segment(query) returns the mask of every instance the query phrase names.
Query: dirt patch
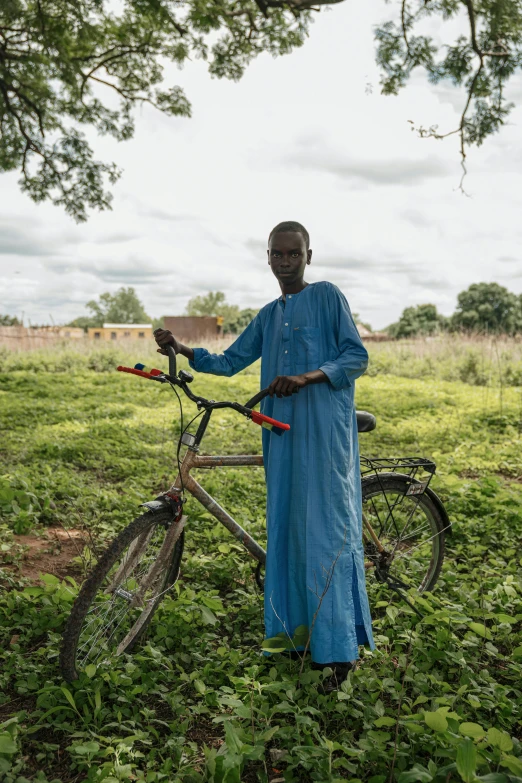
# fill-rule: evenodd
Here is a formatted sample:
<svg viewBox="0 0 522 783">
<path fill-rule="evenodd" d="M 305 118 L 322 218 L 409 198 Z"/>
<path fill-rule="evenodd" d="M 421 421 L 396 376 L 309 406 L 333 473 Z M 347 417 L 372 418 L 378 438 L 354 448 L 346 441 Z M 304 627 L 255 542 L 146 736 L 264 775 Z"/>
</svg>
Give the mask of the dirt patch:
<svg viewBox="0 0 522 783">
<path fill-rule="evenodd" d="M 41 574 L 51 574 L 61 579 L 68 575 L 76 578 L 82 574 L 82 566 L 71 561 L 81 555 L 86 539 L 86 534 L 82 531 L 51 527 L 42 532 L 40 536 L 30 534 L 26 535 L 14 535 L 13 540 L 20 548 L 21 556 L 16 563 L 4 565 L 5 569 L 20 577 L 26 577 L 33 585 L 42 585 Z"/>
</svg>

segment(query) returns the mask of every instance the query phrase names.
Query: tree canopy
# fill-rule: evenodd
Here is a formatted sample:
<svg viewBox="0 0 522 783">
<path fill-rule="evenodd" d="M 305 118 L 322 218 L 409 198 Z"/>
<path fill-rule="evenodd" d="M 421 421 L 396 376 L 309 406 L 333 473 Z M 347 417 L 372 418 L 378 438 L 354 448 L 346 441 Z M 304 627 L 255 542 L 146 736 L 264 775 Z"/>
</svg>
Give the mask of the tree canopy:
<svg viewBox="0 0 522 783">
<path fill-rule="evenodd" d="M 383 71 L 382 90 L 384 94 L 397 94 L 407 83 L 415 68 L 424 69 L 430 83 L 448 82 L 463 89 L 462 110 L 457 127 L 441 130 L 436 123 L 428 128 L 416 128 L 421 135 L 439 139 L 458 134 L 463 167 L 465 175 L 466 148 L 470 145 L 481 145 L 486 138 L 500 129 L 514 105 L 506 100 L 505 89 L 508 81 L 522 66 L 522 0 L 402 0 L 396 3 L 396 19 L 388 21 L 376 30 L 377 47 L 377 60 Z M 424 34 L 425 22 L 430 20 L 463 22 L 466 32 L 457 35 L 453 41 L 444 38 L 442 46 L 436 43 L 434 37 Z"/>
<path fill-rule="evenodd" d="M 86 304 L 86 308 L 91 311 L 91 315 L 77 318 L 68 325 L 85 328 L 90 327 L 100 327 L 105 323 L 131 324 L 136 323 L 151 323 L 151 318 L 146 312 L 133 287 L 122 287 L 114 294 L 107 292 L 100 295 L 98 301 L 92 300 Z"/>
<path fill-rule="evenodd" d="M 21 323 L 17 317 L 6 315 L 0 315 L 0 326 L 14 326 L 21 325 Z"/>
<path fill-rule="evenodd" d="M 98 160 L 81 129 L 88 127 L 122 141 L 132 137 L 134 130 L 133 111 L 146 102 L 168 115 L 190 117 L 191 105 L 181 86 L 164 83 L 164 65 L 171 62 L 181 68 L 188 59 L 201 58 L 207 61 L 211 76 L 239 80 L 248 64 L 262 51 L 276 56 L 287 54 L 304 43 L 315 11 L 342 0 L 130 0 L 115 4 L 107 0 L 2 0 L 0 7 L 0 171 L 20 171 L 20 187 L 36 202 L 49 199 L 78 221 L 86 221 L 89 208 L 110 209 L 111 196 L 107 189 L 122 174 L 115 164 Z M 382 92 L 396 95 L 416 68 L 424 68 L 431 83 L 447 80 L 464 88 L 462 116 L 458 127 L 441 133 L 436 126 L 418 129 L 421 134 L 438 138 L 460 133 L 463 161 L 467 144 L 480 144 L 503 124 L 511 108 L 504 95 L 505 85 L 522 63 L 522 0 L 403 0 L 395 5 L 394 18 L 376 29 L 377 61 L 383 71 Z M 453 19 L 460 15 L 466 17 L 468 33 L 440 45 L 418 30 L 426 18 Z"/>
<path fill-rule="evenodd" d="M 447 318 L 438 313 L 436 306 L 432 304 L 422 304 L 415 307 L 409 307 L 404 310 L 398 322 L 392 325 L 388 328 L 388 332 L 391 336 L 399 338 L 422 335 L 423 336 L 432 335 L 440 331 L 446 327 Z"/>
<path fill-rule="evenodd" d="M 239 306 L 227 304 L 225 294 L 219 291 L 217 292 L 209 292 L 205 295 L 196 296 L 189 301 L 186 308 L 186 314 L 193 316 L 221 316 L 224 318 L 223 329 L 224 334 L 230 333 L 237 334 L 241 332 L 255 316 L 258 310 L 250 308 L 240 309 Z"/>
<path fill-rule="evenodd" d="M 472 284 L 469 288 L 458 295 L 458 302 L 456 311 L 452 318 L 452 327 L 472 331 L 496 334 L 501 333 L 513 334 L 522 332 L 522 296 L 517 296 L 504 287 L 494 283 Z"/>
<path fill-rule="evenodd" d="M 449 319 L 438 312 L 434 304 L 423 304 L 405 309 L 397 322 L 389 326 L 387 330 L 390 336 L 398 338 L 433 335 L 443 331 L 464 332 L 479 334 L 502 334 L 513 335 L 522 333 L 522 295 L 518 296 L 496 283 L 477 283 L 458 294 L 456 311 Z"/>
</svg>

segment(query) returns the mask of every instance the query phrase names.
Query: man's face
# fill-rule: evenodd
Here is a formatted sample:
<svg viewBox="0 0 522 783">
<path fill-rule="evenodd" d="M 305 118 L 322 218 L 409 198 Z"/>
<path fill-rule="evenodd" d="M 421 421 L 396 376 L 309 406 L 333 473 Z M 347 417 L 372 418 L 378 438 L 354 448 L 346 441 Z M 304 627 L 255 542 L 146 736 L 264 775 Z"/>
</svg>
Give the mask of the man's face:
<svg viewBox="0 0 522 783">
<path fill-rule="evenodd" d="M 280 283 L 284 285 L 290 285 L 303 278 L 306 265 L 310 263 L 312 251 L 307 249 L 304 237 L 298 232 L 283 232 L 274 234 L 270 241 L 268 251 L 268 261 L 274 274 Z"/>
</svg>

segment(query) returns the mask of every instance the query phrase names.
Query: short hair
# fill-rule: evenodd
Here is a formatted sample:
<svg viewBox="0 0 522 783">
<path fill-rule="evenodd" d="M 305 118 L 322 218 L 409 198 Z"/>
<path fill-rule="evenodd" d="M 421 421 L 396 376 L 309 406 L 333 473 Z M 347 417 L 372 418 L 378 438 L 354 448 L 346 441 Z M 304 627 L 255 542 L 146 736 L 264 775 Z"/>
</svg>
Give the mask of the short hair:
<svg viewBox="0 0 522 783">
<path fill-rule="evenodd" d="M 268 243 L 269 244 L 272 237 L 275 233 L 292 232 L 300 233 L 305 240 L 306 248 L 308 251 L 310 243 L 309 233 L 303 225 L 295 221 L 285 221 L 276 225 L 269 234 Z"/>
</svg>

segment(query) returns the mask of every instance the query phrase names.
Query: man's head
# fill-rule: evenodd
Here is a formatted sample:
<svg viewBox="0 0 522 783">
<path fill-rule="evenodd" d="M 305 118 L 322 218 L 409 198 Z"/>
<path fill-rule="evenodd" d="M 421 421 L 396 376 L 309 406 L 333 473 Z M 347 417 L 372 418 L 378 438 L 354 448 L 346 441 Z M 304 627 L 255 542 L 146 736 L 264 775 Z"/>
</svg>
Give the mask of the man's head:
<svg viewBox="0 0 522 783">
<path fill-rule="evenodd" d="M 270 233 L 268 241 L 268 262 L 280 284 L 286 287 L 302 281 L 306 265 L 311 263 L 312 251 L 309 247 L 309 235 L 306 229 L 300 223 L 293 221 L 285 221 L 274 227 Z"/>
</svg>

